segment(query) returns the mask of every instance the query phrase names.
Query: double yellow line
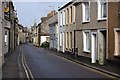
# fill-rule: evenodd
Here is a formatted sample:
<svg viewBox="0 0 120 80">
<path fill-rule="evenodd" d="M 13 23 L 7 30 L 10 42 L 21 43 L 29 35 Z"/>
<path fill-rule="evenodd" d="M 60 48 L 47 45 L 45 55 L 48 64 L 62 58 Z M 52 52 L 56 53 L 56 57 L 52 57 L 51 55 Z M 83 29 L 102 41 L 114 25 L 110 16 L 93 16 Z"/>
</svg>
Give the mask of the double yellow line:
<svg viewBox="0 0 120 80">
<path fill-rule="evenodd" d="M 25 57 L 23 53 L 23 47 L 22 45 L 21 52 L 22 50 L 21 56 L 21 60 L 22 58 L 21 64 L 25 72 L 26 76 L 28 80 L 32 80 L 30 79 L 34 80 L 32 73 L 27 65 Z"/>
</svg>

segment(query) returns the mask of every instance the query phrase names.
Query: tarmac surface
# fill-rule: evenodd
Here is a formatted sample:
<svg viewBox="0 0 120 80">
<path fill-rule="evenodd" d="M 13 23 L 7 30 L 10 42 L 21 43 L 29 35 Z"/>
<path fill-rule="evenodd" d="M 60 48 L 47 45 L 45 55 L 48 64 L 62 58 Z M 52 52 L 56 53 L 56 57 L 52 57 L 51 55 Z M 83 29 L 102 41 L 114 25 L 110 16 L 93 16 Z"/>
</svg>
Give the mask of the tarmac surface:
<svg viewBox="0 0 120 80">
<path fill-rule="evenodd" d="M 25 63 L 27 66 L 29 70 L 28 69 L 28 73 L 30 76 L 31 74 L 33 78 L 108 78 L 112 79 L 115 78 L 114 76 L 110 74 L 110 75 L 106 72 L 103 72 L 106 71 L 105 69 L 98 67 L 96 67 L 100 70 L 95 69 L 96 65 L 85 63 L 88 65 L 86 66 L 85 64 L 81 64 L 82 62 L 81 60 L 81 63 L 79 59 L 75 60 L 73 56 L 72 55 L 68 55 L 58 52 L 53 51 L 46 49 L 41 48 L 33 46 L 32 44 L 25 44 L 22 48 L 22 50 L 20 50 L 21 46 L 18 46 L 14 52 L 9 56 L 6 59 L 6 61 L 4 65 L 3 66 L 3 78 L 24 78 L 22 75 L 22 77 L 20 76 L 21 72 L 19 69 L 20 66 L 19 65 L 18 60 L 19 56 L 19 52 L 24 56 L 25 60 L 24 58 Z M 113 71 L 113 72 L 112 71 L 110 67 L 111 72 L 108 69 L 107 71 L 111 73 L 116 73 L 114 74 L 118 74 Z M 25 73 L 26 72 L 22 72 L 23 76 Z M 20 51 L 24 50 L 22 51 L 24 52 L 20 52 Z M 114 70 L 115 70 L 114 68 L 116 67 L 113 67 Z M 107 66 L 109 67 L 108 64 Z M 117 68 L 116 71 L 117 72 Z M 102 69 L 103 71 L 101 71 Z"/>
</svg>

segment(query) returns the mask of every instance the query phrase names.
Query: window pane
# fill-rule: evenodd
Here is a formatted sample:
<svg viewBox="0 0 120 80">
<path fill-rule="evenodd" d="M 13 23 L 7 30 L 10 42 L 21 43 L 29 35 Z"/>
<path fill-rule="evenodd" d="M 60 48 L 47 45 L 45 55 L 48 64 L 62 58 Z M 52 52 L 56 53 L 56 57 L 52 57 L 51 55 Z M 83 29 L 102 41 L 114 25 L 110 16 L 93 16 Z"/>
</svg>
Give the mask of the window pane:
<svg viewBox="0 0 120 80">
<path fill-rule="evenodd" d="M 90 36 L 88 31 L 87 33 L 86 31 L 86 50 L 90 50 L 90 41 L 89 36 Z"/>
<path fill-rule="evenodd" d="M 102 0 L 101 3 L 101 18 L 106 18 L 107 16 L 107 4 L 106 0 Z"/>
<path fill-rule="evenodd" d="M 83 9 L 84 20 L 87 21 L 89 20 L 89 2 L 84 2 L 83 4 L 83 8 L 84 10 Z"/>
</svg>

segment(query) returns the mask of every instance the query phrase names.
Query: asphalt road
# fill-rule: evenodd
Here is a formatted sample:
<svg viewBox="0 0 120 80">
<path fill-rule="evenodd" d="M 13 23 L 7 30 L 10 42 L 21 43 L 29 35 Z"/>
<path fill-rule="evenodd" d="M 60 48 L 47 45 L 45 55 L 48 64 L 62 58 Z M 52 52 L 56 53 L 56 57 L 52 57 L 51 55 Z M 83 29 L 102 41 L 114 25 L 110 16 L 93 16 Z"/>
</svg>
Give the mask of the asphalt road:
<svg viewBox="0 0 120 80">
<path fill-rule="evenodd" d="M 88 68 L 84 66 L 71 61 L 64 58 L 58 56 L 54 54 L 48 52 L 43 49 L 36 47 L 31 44 L 25 44 L 22 49 L 23 49 L 23 54 L 25 57 L 26 63 L 29 68 L 29 70 L 30 70 L 33 77 L 36 78 L 113 78 L 113 77 L 104 73 Z"/>
</svg>

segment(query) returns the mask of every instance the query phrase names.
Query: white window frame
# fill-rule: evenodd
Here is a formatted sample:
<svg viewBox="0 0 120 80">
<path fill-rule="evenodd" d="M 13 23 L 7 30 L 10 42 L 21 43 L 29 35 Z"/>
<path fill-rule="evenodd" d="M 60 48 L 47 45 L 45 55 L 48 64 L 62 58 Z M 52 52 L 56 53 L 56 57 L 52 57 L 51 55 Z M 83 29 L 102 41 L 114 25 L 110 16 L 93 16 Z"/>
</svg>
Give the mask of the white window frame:
<svg viewBox="0 0 120 80">
<path fill-rule="evenodd" d="M 120 32 L 120 28 L 116 28 L 114 29 L 115 37 L 115 45 L 114 49 L 115 47 L 114 56 L 120 56 L 119 47 L 120 49 L 119 42 L 119 36 L 118 32 Z"/>
<path fill-rule="evenodd" d="M 62 37 L 62 31 L 60 34 L 60 48 L 62 45 L 62 40 L 63 42 Z"/>
<path fill-rule="evenodd" d="M 83 51 L 86 52 L 91 52 L 91 42 L 90 37 L 91 37 L 90 32 L 90 30 L 87 30 L 83 31 Z M 86 33 L 90 33 L 88 34 L 89 36 L 89 42 L 88 46 L 89 44 L 90 50 L 88 49 L 87 48 L 87 43 L 88 43 L 86 37 Z"/>
<path fill-rule="evenodd" d="M 73 35 L 72 37 L 72 32 L 70 32 L 69 35 L 69 46 L 70 44 L 69 49 L 72 49 L 72 41 Z"/>
<path fill-rule="evenodd" d="M 82 21 L 85 22 L 89 22 L 90 20 L 90 1 L 88 2 L 83 2 L 82 5 L 82 17 L 83 15 L 82 19 L 83 17 Z M 87 16 L 86 9 L 85 3 L 88 3 L 89 9 L 87 10 L 89 10 L 88 14 Z M 88 18 L 87 20 L 86 15 Z"/>
<path fill-rule="evenodd" d="M 64 25 L 63 24 L 63 12 L 60 12 L 60 26 Z"/>
<path fill-rule="evenodd" d="M 73 18 L 72 19 L 74 20 L 72 20 L 74 24 L 76 15 L 76 9 L 74 5 L 73 7 Z"/>
<path fill-rule="evenodd" d="M 65 13 L 65 9 L 63 12 L 63 25 L 65 25 L 65 20 L 66 18 Z"/>
<path fill-rule="evenodd" d="M 5 30 L 5 36 L 4 43 L 5 41 L 5 46 L 8 46 L 8 32 L 9 31 Z"/>
<path fill-rule="evenodd" d="M 107 0 L 98 0 L 97 4 L 98 2 L 98 20 L 106 20 L 107 18 L 107 11 L 108 13 L 107 9 L 108 11 L 107 6 Z M 104 17 L 104 13 L 103 4 L 104 3 L 106 2 L 106 17 Z M 105 2 L 102 2 L 103 1 Z"/>
<path fill-rule="evenodd" d="M 69 34 L 70 33 L 66 32 L 66 47 L 68 50 L 69 46 Z"/>
<path fill-rule="evenodd" d="M 69 14 L 69 8 L 67 8 L 66 13 L 67 18 L 66 19 L 66 23 L 68 26 L 69 22 L 69 16 L 70 12 Z"/>
<path fill-rule="evenodd" d="M 72 11 L 73 13 L 72 9 L 73 10 L 72 6 L 70 6 L 69 11 L 69 23 L 72 24 L 73 20 L 72 21 L 73 17 L 72 18 L 73 14 Z"/>
</svg>

